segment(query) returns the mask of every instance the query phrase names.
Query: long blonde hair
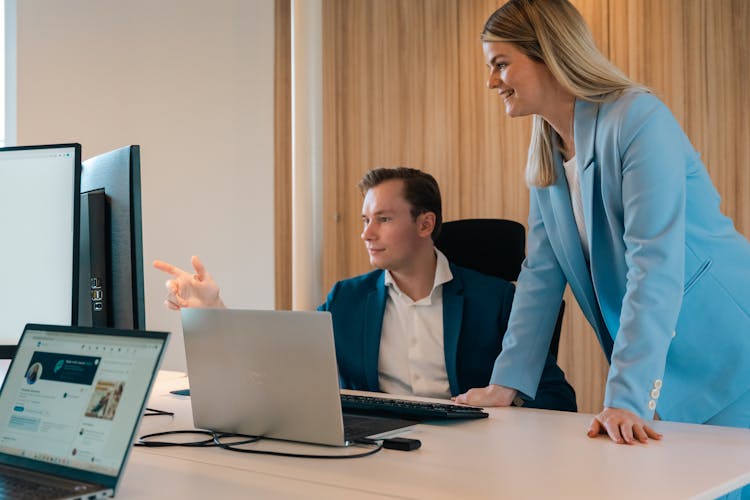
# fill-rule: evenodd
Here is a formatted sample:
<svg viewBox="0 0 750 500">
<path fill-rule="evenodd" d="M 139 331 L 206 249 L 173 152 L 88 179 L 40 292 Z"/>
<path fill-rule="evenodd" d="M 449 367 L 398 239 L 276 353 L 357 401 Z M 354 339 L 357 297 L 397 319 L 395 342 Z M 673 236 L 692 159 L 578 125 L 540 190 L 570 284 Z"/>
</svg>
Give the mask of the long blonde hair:
<svg viewBox="0 0 750 500">
<path fill-rule="evenodd" d="M 581 99 L 600 102 L 617 96 L 623 91 L 631 88 L 648 89 L 630 79 L 601 53 L 596 46 L 591 33 L 582 16 L 567 0 L 510 0 L 491 15 L 486 22 L 481 36 L 482 42 L 504 42 L 513 43 L 528 57 L 547 66 L 553 76 L 568 92 Z M 529 148 L 526 172 L 526 181 L 530 186 L 547 187 L 556 181 L 552 154 L 557 132 L 540 116 L 536 114 L 533 118 L 532 135 Z"/>
</svg>

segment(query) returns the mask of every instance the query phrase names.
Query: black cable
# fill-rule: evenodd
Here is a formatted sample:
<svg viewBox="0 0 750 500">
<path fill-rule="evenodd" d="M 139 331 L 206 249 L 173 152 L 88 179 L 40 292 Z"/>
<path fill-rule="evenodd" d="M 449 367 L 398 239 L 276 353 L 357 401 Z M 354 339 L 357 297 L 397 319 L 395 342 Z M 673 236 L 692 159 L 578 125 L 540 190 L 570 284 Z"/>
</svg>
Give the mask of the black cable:
<svg viewBox="0 0 750 500">
<path fill-rule="evenodd" d="M 330 459 L 344 459 L 359 458 L 371 455 L 380 451 L 383 447 L 382 441 L 374 441 L 370 440 L 364 441 L 355 441 L 355 446 L 376 444 L 376 447 L 366 452 L 354 455 L 331 455 L 303 454 L 253 449 L 237 448 L 236 445 L 248 443 L 237 443 L 227 444 L 220 442 L 224 436 L 220 434 L 214 434 L 214 441 L 215 445 L 225 450 L 242 453 L 249 453 L 288 457 L 299 458 Z"/>
<path fill-rule="evenodd" d="M 214 442 L 214 438 L 217 434 L 210 431 L 195 429 L 189 430 L 178 430 L 153 433 L 140 436 L 134 446 L 151 447 L 168 447 L 172 446 L 189 447 L 214 447 L 219 446 Z M 172 441 L 152 440 L 152 438 L 173 435 L 185 435 L 188 434 L 207 436 L 207 439 L 186 442 Z M 219 434 L 220 437 L 225 438 L 236 437 L 247 438 L 232 444 L 248 444 L 259 440 L 260 438 L 253 436 L 248 436 L 233 434 Z"/>
<path fill-rule="evenodd" d="M 364 439 L 355 441 L 355 446 L 374 445 L 376 447 L 363 453 L 346 455 L 330 455 L 304 454 L 252 449 L 239 448 L 236 446 L 250 444 L 260 441 L 262 437 L 227 433 L 218 433 L 206 430 L 197 429 L 183 430 L 166 431 L 141 435 L 133 446 L 148 447 L 218 447 L 230 451 L 244 453 L 249 453 L 299 458 L 334 459 L 344 459 L 365 457 L 378 452 L 383 448 L 383 441 Z M 188 434 L 207 436 L 207 439 L 186 442 L 155 440 L 153 438 L 172 435 L 186 435 Z M 236 442 L 228 443 L 221 441 L 232 438 L 244 438 Z"/>
<path fill-rule="evenodd" d="M 143 416 L 156 416 L 161 415 L 170 416 L 174 416 L 174 412 L 167 411 L 150 408 L 146 407 Z"/>
</svg>

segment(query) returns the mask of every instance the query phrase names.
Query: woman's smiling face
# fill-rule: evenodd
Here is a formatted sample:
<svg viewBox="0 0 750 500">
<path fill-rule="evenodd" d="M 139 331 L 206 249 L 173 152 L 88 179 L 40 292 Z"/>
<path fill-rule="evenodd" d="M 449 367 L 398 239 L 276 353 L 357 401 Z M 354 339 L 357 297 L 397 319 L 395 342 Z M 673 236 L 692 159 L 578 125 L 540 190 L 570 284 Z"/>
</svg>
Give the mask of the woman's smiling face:
<svg viewBox="0 0 750 500">
<path fill-rule="evenodd" d="M 508 42 L 483 42 L 483 49 L 488 70 L 487 87 L 498 91 L 498 95 L 503 98 L 506 114 L 511 117 L 525 116 L 535 114 L 542 114 L 543 104 L 556 82 L 546 65 L 530 58 L 518 49 L 516 45 Z"/>
</svg>

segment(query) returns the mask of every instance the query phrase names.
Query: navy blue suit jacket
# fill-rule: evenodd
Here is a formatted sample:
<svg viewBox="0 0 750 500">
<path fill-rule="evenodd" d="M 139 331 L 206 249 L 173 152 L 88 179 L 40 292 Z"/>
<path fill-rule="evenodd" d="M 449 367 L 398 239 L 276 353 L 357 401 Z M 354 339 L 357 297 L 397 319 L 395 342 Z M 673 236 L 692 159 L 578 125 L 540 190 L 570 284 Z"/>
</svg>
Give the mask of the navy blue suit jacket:
<svg viewBox="0 0 750 500">
<path fill-rule="evenodd" d="M 503 337 L 510 313 L 515 287 L 507 281 L 450 264 L 453 279 L 443 285 L 443 321 L 445 360 L 451 395 L 455 396 L 472 388 L 488 386 L 495 361 L 501 350 Z M 325 303 L 318 309 L 332 312 L 337 360 L 342 388 L 369 391 L 379 391 L 378 364 L 382 323 L 388 291 L 384 283 L 384 271 L 377 270 L 367 274 L 338 282 L 332 288 Z M 557 410 L 576 411 L 575 394 L 552 355 L 548 355 L 534 400 L 526 400 L 524 406 Z"/>
</svg>

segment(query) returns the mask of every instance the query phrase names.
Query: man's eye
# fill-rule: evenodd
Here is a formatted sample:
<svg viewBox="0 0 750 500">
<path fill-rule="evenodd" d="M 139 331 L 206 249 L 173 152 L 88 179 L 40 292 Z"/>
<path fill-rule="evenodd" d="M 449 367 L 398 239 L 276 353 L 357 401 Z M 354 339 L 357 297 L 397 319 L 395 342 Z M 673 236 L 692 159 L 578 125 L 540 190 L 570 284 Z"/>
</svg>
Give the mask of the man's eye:
<svg viewBox="0 0 750 500">
<path fill-rule="evenodd" d="M 391 218 L 389 217 L 380 217 L 379 220 L 381 222 L 387 222 L 391 221 Z"/>
</svg>

